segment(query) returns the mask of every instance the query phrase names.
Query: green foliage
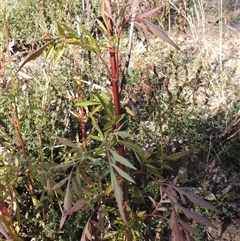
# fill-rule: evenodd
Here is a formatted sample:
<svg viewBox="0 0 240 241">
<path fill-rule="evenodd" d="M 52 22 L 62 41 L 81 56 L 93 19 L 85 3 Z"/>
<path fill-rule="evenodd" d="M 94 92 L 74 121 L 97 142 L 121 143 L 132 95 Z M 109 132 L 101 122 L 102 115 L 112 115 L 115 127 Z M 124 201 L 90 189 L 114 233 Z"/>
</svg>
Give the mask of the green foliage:
<svg viewBox="0 0 240 241">
<path fill-rule="evenodd" d="M 16 67 L 10 60 L 7 64 L 8 68 L 4 74 L 9 82 L 7 89 L 3 81 L 0 96 L 0 146 L 1 150 L 0 157 L 0 183 L 1 192 L 0 201 L 10 209 L 0 220 L 6 226 L 0 230 L 4 236 L 16 240 L 35 238 L 45 240 L 88 240 L 93 237 L 99 240 L 133 240 L 154 239 L 154 234 L 160 223 L 165 230 L 172 228 L 173 240 L 184 240 L 192 235 L 199 235 L 199 231 L 188 224 L 192 221 L 215 228 L 211 222 L 198 214 L 203 214 L 210 218 L 206 208 L 218 213 L 217 209 L 193 193 L 190 189 L 179 187 L 175 178 L 171 183 L 168 178 L 177 174 L 173 166 L 189 157 L 193 153 L 188 146 L 204 149 L 205 145 L 200 146 L 192 136 L 199 138 L 201 130 L 196 134 L 196 127 L 205 129 L 199 119 L 193 119 L 192 110 L 187 109 L 189 103 L 184 91 L 187 87 L 188 78 L 181 83 L 182 79 L 177 66 L 180 58 L 179 53 L 163 56 L 164 67 L 173 70 L 162 84 L 157 76 L 152 76 L 136 65 L 129 70 L 128 84 L 122 95 L 133 88 L 138 97 L 143 94 L 142 108 L 148 111 L 147 117 L 138 117 L 136 110 L 127 106 L 119 116 L 116 110 L 115 94 L 103 81 L 103 76 L 113 77 L 108 61 L 109 48 L 120 62 L 121 39 L 126 37 L 121 24 L 129 24 L 133 11 L 128 6 L 118 13 L 119 21 L 114 21 L 114 33 L 110 34 L 111 24 L 104 11 L 104 5 L 108 14 L 113 17 L 110 7 L 103 0 L 100 13 L 104 21 L 97 19 L 95 23 L 76 20 L 81 11 L 76 5 L 80 3 L 74 0 L 71 5 L 64 1 L 51 1 L 47 4 L 28 4 L 24 0 L 19 8 L 9 2 L 6 6 L 9 35 L 18 38 L 40 39 L 45 32 L 51 33 L 44 43 Z M 149 31 L 178 49 L 178 47 L 161 28 L 145 19 L 159 9 L 156 8 L 152 11 L 137 15 L 136 21 L 146 35 Z M 32 63 L 30 74 L 32 78 L 26 93 L 19 87 L 21 80 L 17 74 L 27 70 L 27 65 Z M 169 143 L 176 137 L 187 141 L 185 149 L 169 150 Z M 156 150 L 144 150 L 140 145 L 153 140 L 156 144 Z M 98 38 L 93 35 L 91 29 L 95 25 L 100 32 Z M 18 133 L 24 142 L 26 154 L 20 145 Z M 189 202 L 202 207 L 189 210 Z M 125 156 L 119 151 L 121 147 L 125 147 Z M 199 74 L 199 67 L 192 74 Z M 117 77 L 122 70 L 116 69 Z M 190 66 L 184 65 L 186 73 Z M 93 90 L 93 86 L 97 86 L 99 90 Z M 175 87 L 173 91 L 170 81 Z M 19 30 L 25 25 L 24 31 Z M 2 43 L 5 36 L 1 36 Z M 36 19 L 36 25 L 32 19 Z"/>
</svg>

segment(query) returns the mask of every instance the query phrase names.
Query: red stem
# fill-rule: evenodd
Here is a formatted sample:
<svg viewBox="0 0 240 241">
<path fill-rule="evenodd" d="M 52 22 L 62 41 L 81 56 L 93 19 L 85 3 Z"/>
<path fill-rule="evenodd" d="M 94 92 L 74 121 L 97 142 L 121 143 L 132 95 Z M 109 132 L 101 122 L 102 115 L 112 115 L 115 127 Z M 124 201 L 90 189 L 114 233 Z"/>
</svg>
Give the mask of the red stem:
<svg viewBox="0 0 240 241">
<path fill-rule="evenodd" d="M 114 100 L 115 112 L 118 117 L 121 113 L 120 102 L 119 85 L 118 87 L 119 79 L 119 74 L 117 61 L 118 59 L 118 52 L 114 47 L 110 47 L 110 60 L 111 72 L 110 76 L 112 87 Z M 128 221 L 128 214 L 126 210 L 126 205 L 124 204 L 128 204 L 129 199 L 128 192 L 128 183 L 124 180 L 123 179 L 122 185 L 123 195 L 123 199 L 125 210 L 125 216 Z M 109 18 L 110 23 L 109 36 L 110 34 L 109 38 L 110 40 L 113 35 L 113 23 L 111 19 Z M 123 144 L 118 146 L 118 151 L 119 155 L 124 156 L 124 148 Z M 125 167 L 123 164 L 119 164 L 119 167 L 124 171 L 125 171 Z M 117 130 L 120 126 L 121 124 L 119 121 L 116 125 Z"/>
</svg>

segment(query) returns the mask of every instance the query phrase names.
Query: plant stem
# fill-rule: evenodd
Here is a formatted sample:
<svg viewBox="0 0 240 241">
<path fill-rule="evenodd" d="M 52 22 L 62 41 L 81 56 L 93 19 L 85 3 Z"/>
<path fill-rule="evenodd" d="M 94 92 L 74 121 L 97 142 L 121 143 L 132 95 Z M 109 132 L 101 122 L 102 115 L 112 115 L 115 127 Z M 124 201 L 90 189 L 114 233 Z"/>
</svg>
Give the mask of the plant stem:
<svg viewBox="0 0 240 241">
<path fill-rule="evenodd" d="M 110 63 L 111 69 L 110 78 L 113 92 L 115 111 L 117 117 L 121 114 L 120 101 L 120 96 L 118 82 L 119 84 L 119 74 L 117 62 L 118 57 L 117 59 L 118 50 L 117 52 L 115 48 L 113 45 L 110 49 Z M 124 179 L 121 185 L 123 192 L 123 203 L 125 212 L 125 216 L 128 221 L 128 217 L 126 208 L 126 204 L 127 204 L 129 199 L 128 190 L 128 184 Z M 118 151 L 119 155 L 124 156 L 124 148 L 123 144 L 118 146 Z M 111 38 L 113 35 L 113 23 L 111 19 L 109 17 L 110 25 L 109 34 Z M 119 164 L 119 167 L 124 171 L 125 171 L 125 167 L 123 164 Z M 121 125 L 121 122 L 118 122 L 116 125 L 117 130 Z"/>
</svg>

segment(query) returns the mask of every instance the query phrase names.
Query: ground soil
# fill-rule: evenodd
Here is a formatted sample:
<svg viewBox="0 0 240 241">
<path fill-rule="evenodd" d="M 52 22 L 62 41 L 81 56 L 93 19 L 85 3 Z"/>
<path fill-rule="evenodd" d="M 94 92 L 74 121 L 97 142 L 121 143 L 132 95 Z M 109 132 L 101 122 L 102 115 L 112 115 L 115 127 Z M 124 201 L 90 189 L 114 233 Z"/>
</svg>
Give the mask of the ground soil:
<svg viewBox="0 0 240 241">
<path fill-rule="evenodd" d="M 219 1 L 207 1 L 209 6 L 205 11 L 205 16 L 204 27 L 201 22 L 197 27 L 195 22 L 189 20 L 190 26 L 186 30 L 186 35 L 182 35 L 178 33 L 170 32 L 173 39 L 181 48 L 183 52 L 185 51 L 193 58 L 200 58 L 207 63 L 212 62 L 214 66 L 208 80 L 213 85 L 222 78 L 221 85 L 225 80 L 225 86 L 217 89 L 217 85 L 208 90 L 209 98 L 208 107 L 208 111 L 212 113 L 218 113 L 231 103 L 239 104 L 240 98 L 240 5 L 240 1 L 229 1 L 224 1 L 223 20 L 221 30 L 219 32 L 219 18 L 218 11 Z M 212 218 L 212 221 L 218 229 L 205 228 L 205 237 L 196 240 L 211 241 L 240 241 L 240 197 L 239 193 L 240 189 L 240 156 L 240 108 L 239 111 L 239 116 L 237 112 L 235 117 L 226 129 L 224 134 L 226 138 L 222 147 L 224 149 L 226 145 L 231 146 L 236 153 L 235 157 L 225 160 L 225 164 L 216 159 L 203 156 L 199 161 L 199 156 L 192 159 L 187 165 L 187 170 L 193 170 L 197 173 L 204 173 L 201 185 L 194 187 L 205 186 L 207 194 L 205 198 L 218 207 L 222 213 Z M 229 185 L 230 187 L 225 194 L 221 194 Z M 191 176 L 191 171 L 188 172 L 189 176 Z"/>
</svg>

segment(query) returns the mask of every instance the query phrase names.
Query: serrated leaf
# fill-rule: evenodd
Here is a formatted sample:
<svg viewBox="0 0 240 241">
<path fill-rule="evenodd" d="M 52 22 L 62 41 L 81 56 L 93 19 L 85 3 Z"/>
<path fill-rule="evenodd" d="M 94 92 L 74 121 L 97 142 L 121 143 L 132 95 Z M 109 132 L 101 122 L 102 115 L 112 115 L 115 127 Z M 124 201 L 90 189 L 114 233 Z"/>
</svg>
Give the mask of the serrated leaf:
<svg viewBox="0 0 240 241">
<path fill-rule="evenodd" d="M 213 228 L 216 229 L 218 228 L 208 220 L 195 212 L 192 211 L 187 209 L 179 204 L 179 203 L 174 202 L 174 206 L 175 205 L 185 214 L 188 219 L 191 219 L 198 223 L 203 224 L 204 226 L 208 226 Z"/>
<path fill-rule="evenodd" d="M 127 224 L 127 222 L 124 211 L 123 206 L 123 193 L 121 188 L 118 182 L 113 169 L 111 165 L 110 164 L 110 168 L 111 182 L 113 187 L 114 193 L 116 199 L 119 212 L 125 224 Z"/>
<path fill-rule="evenodd" d="M 80 101 L 76 103 L 75 106 L 79 106 L 86 107 L 95 105 L 99 105 L 101 103 L 94 101 Z"/>
<path fill-rule="evenodd" d="M 76 164 L 72 163 L 66 164 L 62 163 L 64 164 L 57 164 L 55 165 L 50 167 L 50 170 L 54 170 L 55 171 L 60 170 L 64 170 L 64 171 L 68 169 L 68 168 L 73 166 L 74 165 Z"/>
<path fill-rule="evenodd" d="M 90 188 L 85 188 L 81 186 L 79 188 L 82 192 L 84 194 L 90 196 L 94 195 L 94 194 Z"/>
<path fill-rule="evenodd" d="M 103 107 L 100 105 L 96 106 L 94 106 L 94 108 L 95 109 L 91 110 L 91 114 L 93 115 L 101 109 Z"/>
<path fill-rule="evenodd" d="M 171 155 L 165 156 L 164 155 L 163 160 L 170 161 L 175 161 L 185 156 L 190 153 L 192 152 L 190 151 L 184 151 L 186 152 L 181 152 L 175 153 Z"/>
<path fill-rule="evenodd" d="M 0 215 L 0 224 L 2 224 L 4 228 L 4 230 L 6 230 L 8 235 L 11 237 L 15 236 L 14 235 L 13 230 L 12 232 L 13 228 L 12 225 L 9 223 L 10 219 L 10 217 L 6 216 Z M 9 238 L 8 240 L 10 240 Z"/>
<path fill-rule="evenodd" d="M 63 216 L 67 216 L 72 214 L 73 213 L 77 211 L 86 204 L 88 203 L 88 201 L 83 199 L 79 199 L 81 200 L 76 201 L 74 205 L 66 212 L 65 213 Z"/>
<path fill-rule="evenodd" d="M 61 23 L 61 25 L 65 32 L 65 36 L 67 31 L 67 35 L 68 35 L 73 38 L 77 38 L 76 39 L 78 38 L 78 33 L 73 29 L 65 24 Z"/>
<path fill-rule="evenodd" d="M 129 176 L 129 175 L 116 165 L 112 163 L 111 162 L 111 166 L 115 168 L 114 169 L 118 172 L 119 175 L 130 182 L 135 183 L 135 182 L 132 177 Z"/>
<path fill-rule="evenodd" d="M 92 240 L 92 237 L 89 231 L 89 227 L 90 223 L 89 225 L 90 217 L 85 225 L 84 229 L 81 236 L 81 240 L 80 241 Z"/>
<path fill-rule="evenodd" d="M 72 188 L 75 193 L 78 197 L 80 200 L 82 197 L 82 195 L 80 194 L 82 194 L 79 189 L 79 186 L 76 179 L 72 179 Z"/>
<path fill-rule="evenodd" d="M 59 182 L 54 185 L 51 189 L 52 190 L 54 190 L 61 187 L 62 186 L 68 181 L 69 177 L 67 177 L 63 179 Z"/>
<path fill-rule="evenodd" d="M 162 28 L 156 25 L 145 19 L 141 19 L 141 20 L 145 25 L 151 33 L 157 37 L 159 37 L 164 41 L 176 48 L 177 50 L 181 50 L 180 49 L 168 36 Z"/>
<path fill-rule="evenodd" d="M 161 175 L 159 171 L 156 167 L 151 165 L 152 164 L 146 164 L 147 172 L 148 172 L 153 175 L 157 177 L 161 177 Z"/>
<path fill-rule="evenodd" d="M 195 229 L 187 223 L 182 220 L 179 218 L 178 219 L 179 224 L 180 223 L 182 227 L 190 233 L 197 235 L 195 236 L 200 236 L 200 233 Z"/>
<path fill-rule="evenodd" d="M 21 70 L 24 65 L 29 62 L 36 59 L 37 58 L 42 54 L 49 45 L 53 43 L 53 41 L 51 41 L 49 42 L 37 50 L 35 51 L 27 57 L 26 58 L 20 66 L 17 71 L 17 73 Z"/>
<path fill-rule="evenodd" d="M 66 217 L 68 217 L 64 214 L 67 212 L 68 212 L 72 205 L 72 194 L 70 188 L 70 178 L 69 178 L 67 186 L 66 191 L 64 198 L 63 209 L 63 213 L 60 221 L 60 225 L 59 229 L 61 230 L 66 220 Z"/>
<path fill-rule="evenodd" d="M 149 17 L 150 16 L 154 13 L 158 11 L 160 8 L 161 7 L 156 7 L 158 8 L 155 8 L 149 11 L 139 15 L 137 15 L 137 17 L 142 19 L 145 18 Z"/>
<path fill-rule="evenodd" d="M 161 167 L 162 169 L 173 170 L 173 169 L 169 164 L 164 162 L 160 162 Z"/>
<path fill-rule="evenodd" d="M 203 199 L 195 194 L 188 188 L 179 188 L 171 185 L 175 190 L 183 195 L 185 195 L 189 200 L 195 204 L 199 205 L 200 206 L 204 207 L 216 212 L 217 213 L 222 213 L 218 210 L 212 205 L 208 202 Z"/>
<path fill-rule="evenodd" d="M 0 222 L 0 232 L 7 240 L 11 240 L 10 239 L 5 229 L 4 228 L 3 224 Z"/>
<path fill-rule="evenodd" d="M 127 159 L 120 155 L 115 151 L 109 149 L 109 151 L 114 159 L 116 161 L 124 165 L 125 166 L 126 166 L 134 170 L 137 170 L 136 167 L 133 166 Z"/>
</svg>

